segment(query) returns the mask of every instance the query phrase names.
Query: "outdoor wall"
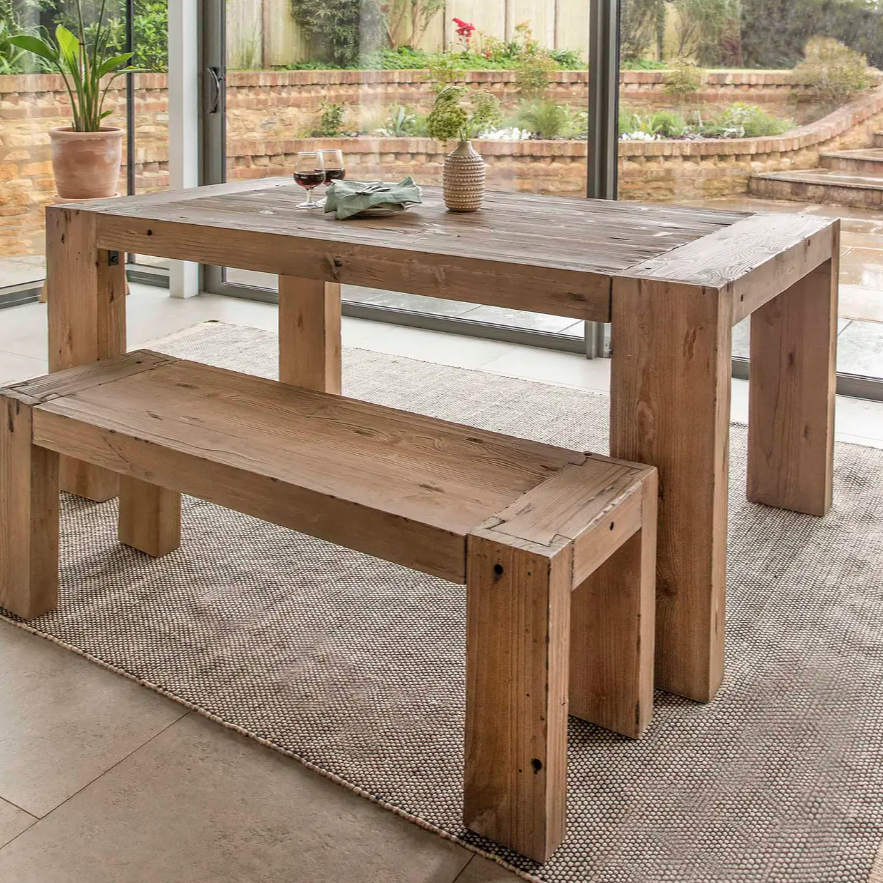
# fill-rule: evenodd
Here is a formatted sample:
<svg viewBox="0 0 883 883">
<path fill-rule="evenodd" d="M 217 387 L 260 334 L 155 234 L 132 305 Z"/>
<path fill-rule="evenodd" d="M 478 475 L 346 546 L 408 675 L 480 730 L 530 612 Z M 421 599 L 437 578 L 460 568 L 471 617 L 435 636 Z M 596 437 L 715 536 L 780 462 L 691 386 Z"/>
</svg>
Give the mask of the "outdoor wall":
<svg viewBox="0 0 883 883">
<path fill-rule="evenodd" d="M 746 193 L 748 176 L 756 172 L 817 166 L 820 151 L 871 145 L 873 129 L 883 129 L 883 89 L 878 89 L 824 119 L 774 138 L 620 143 L 621 192 L 624 198 L 653 201 L 683 200 Z M 228 76 L 228 161 L 230 178 L 261 177 L 270 174 L 291 174 L 295 152 L 318 142 L 300 137 L 315 123 L 322 100 L 351 103 L 358 117 L 360 104 L 368 112 L 396 102 L 427 110 L 432 95 L 423 73 L 409 71 L 308 71 L 297 72 L 233 73 Z M 0 256 L 43 252 L 43 207 L 54 195 L 47 130 L 67 123 L 68 100 L 59 77 L 44 75 L 0 76 Z M 488 164 L 490 186 L 575 195 L 584 193 L 586 145 L 579 141 L 490 142 L 478 144 Z M 386 177 L 413 174 L 422 183 L 439 183 L 444 150 L 428 139 L 383 139 L 362 137 L 331 142 L 348 153 L 351 176 Z M 139 75 L 135 99 L 136 188 L 140 192 L 168 187 L 167 80 L 164 74 Z M 801 89 L 780 72 L 714 72 L 699 100 L 723 106 L 738 99 L 784 113 Z M 623 103 L 651 107 L 670 106 L 659 72 L 622 72 Z M 550 89 L 548 99 L 577 107 L 586 104 L 585 72 L 559 72 Z M 498 92 L 509 107 L 516 102 L 510 71 L 475 71 L 470 78 Z M 123 93 L 110 92 L 119 109 L 109 121 L 122 124 Z"/>
</svg>

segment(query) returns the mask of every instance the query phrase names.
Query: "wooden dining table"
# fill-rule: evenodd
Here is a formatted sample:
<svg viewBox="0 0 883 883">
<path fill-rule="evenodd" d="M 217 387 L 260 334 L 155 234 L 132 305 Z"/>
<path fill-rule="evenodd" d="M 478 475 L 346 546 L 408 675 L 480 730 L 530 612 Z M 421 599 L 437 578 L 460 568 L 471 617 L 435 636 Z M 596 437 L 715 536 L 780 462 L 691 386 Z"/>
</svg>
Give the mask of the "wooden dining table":
<svg viewBox="0 0 883 883">
<path fill-rule="evenodd" d="M 300 190 L 286 177 L 47 207 L 47 255 L 50 362 L 52 372 L 125 353 L 125 252 L 279 274 L 280 381 L 327 392 L 341 393 L 341 283 L 612 324 L 610 456 L 655 466 L 659 470 L 656 684 L 663 689 L 699 701 L 710 701 L 722 681 L 724 664 L 732 327 L 751 316 L 747 497 L 753 502 L 822 517 L 831 506 L 832 488 L 839 222 L 809 214 L 753 213 L 497 192 L 487 193 L 483 210 L 468 215 L 446 212 L 439 188 L 425 187 L 423 204 L 395 217 L 337 221 L 330 214 L 296 208 Z M 93 500 L 107 500 L 118 492 L 113 473 L 73 460 L 62 461 L 62 488 Z M 160 507 L 162 498 L 148 496 L 127 506 Z M 569 417 L 577 423 L 588 418 L 576 411 Z"/>
</svg>

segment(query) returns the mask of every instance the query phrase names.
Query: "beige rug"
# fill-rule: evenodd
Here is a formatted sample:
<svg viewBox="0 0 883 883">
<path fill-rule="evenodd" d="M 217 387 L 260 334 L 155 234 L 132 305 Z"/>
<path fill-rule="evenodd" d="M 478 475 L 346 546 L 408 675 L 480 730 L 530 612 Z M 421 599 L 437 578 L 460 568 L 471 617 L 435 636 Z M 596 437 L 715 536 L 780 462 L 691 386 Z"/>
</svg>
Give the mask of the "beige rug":
<svg viewBox="0 0 883 883">
<path fill-rule="evenodd" d="M 732 490 L 728 665 L 725 683 L 716 701 L 705 707 L 659 693 L 655 722 L 646 737 L 635 743 L 572 719 L 567 840 L 542 868 L 465 831 L 460 823 L 464 676 L 465 589 L 198 501 L 186 500 L 182 550 L 156 562 L 120 545 L 115 540 L 115 506 L 65 498 L 61 606 L 32 624 L 33 629 L 302 760 L 384 806 L 547 883 L 694 881 L 698 883 L 756 883 L 760 881 L 869 883 L 883 827 L 883 451 L 842 444 L 837 447 L 837 490 L 833 512 L 823 520 L 748 504 L 744 499 L 746 429 L 735 425 L 732 434 Z M 361 398 L 583 450 L 606 451 L 607 399 L 599 395 L 351 349 L 345 353 L 345 393 Z M 264 331 L 207 323 L 156 346 L 165 352 L 270 377 L 276 369 L 276 337 Z"/>
</svg>

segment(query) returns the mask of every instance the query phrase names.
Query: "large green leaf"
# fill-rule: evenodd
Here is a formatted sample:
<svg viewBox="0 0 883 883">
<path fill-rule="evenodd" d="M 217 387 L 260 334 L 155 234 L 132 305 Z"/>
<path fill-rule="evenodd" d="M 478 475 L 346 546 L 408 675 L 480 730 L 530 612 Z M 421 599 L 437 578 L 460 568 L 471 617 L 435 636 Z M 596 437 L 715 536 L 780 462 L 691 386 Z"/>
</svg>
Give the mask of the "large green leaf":
<svg viewBox="0 0 883 883">
<path fill-rule="evenodd" d="M 133 57 L 134 52 L 129 52 L 105 59 L 101 64 L 98 70 L 98 75 L 99 79 L 108 73 L 115 70 L 123 65 Z"/>
<path fill-rule="evenodd" d="M 80 53 L 80 44 L 76 37 L 68 29 L 61 25 L 57 25 L 55 35 L 59 47 L 66 59 L 76 59 Z"/>
<path fill-rule="evenodd" d="M 58 64 L 59 58 L 59 54 L 55 47 L 49 43 L 35 36 L 21 35 L 9 37 L 8 42 L 13 45 L 52 62 Z"/>
</svg>

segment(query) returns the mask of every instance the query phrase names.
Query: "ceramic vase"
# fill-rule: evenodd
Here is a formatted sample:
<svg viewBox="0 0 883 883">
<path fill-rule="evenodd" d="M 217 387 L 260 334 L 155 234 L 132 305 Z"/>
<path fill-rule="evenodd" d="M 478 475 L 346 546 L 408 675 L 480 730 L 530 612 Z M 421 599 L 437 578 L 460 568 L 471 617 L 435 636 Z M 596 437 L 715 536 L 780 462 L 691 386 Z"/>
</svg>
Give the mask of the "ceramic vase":
<svg viewBox="0 0 883 883">
<path fill-rule="evenodd" d="M 447 155 L 444 166 L 443 191 L 445 204 L 448 210 L 455 212 L 472 212 L 481 209 L 485 188 L 485 165 L 482 158 L 475 150 L 470 141 L 461 141 L 453 152 Z"/>
<path fill-rule="evenodd" d="M 51 129 L 49 133 L 51 142 L 51 157 L 58 196 L 71 199 L 89 199 L 115 196 L 120 172 L 123 130 L 118 128 L 106 127 L 97 132 L 79 132 L 68 127 Z"/>
</svg>

